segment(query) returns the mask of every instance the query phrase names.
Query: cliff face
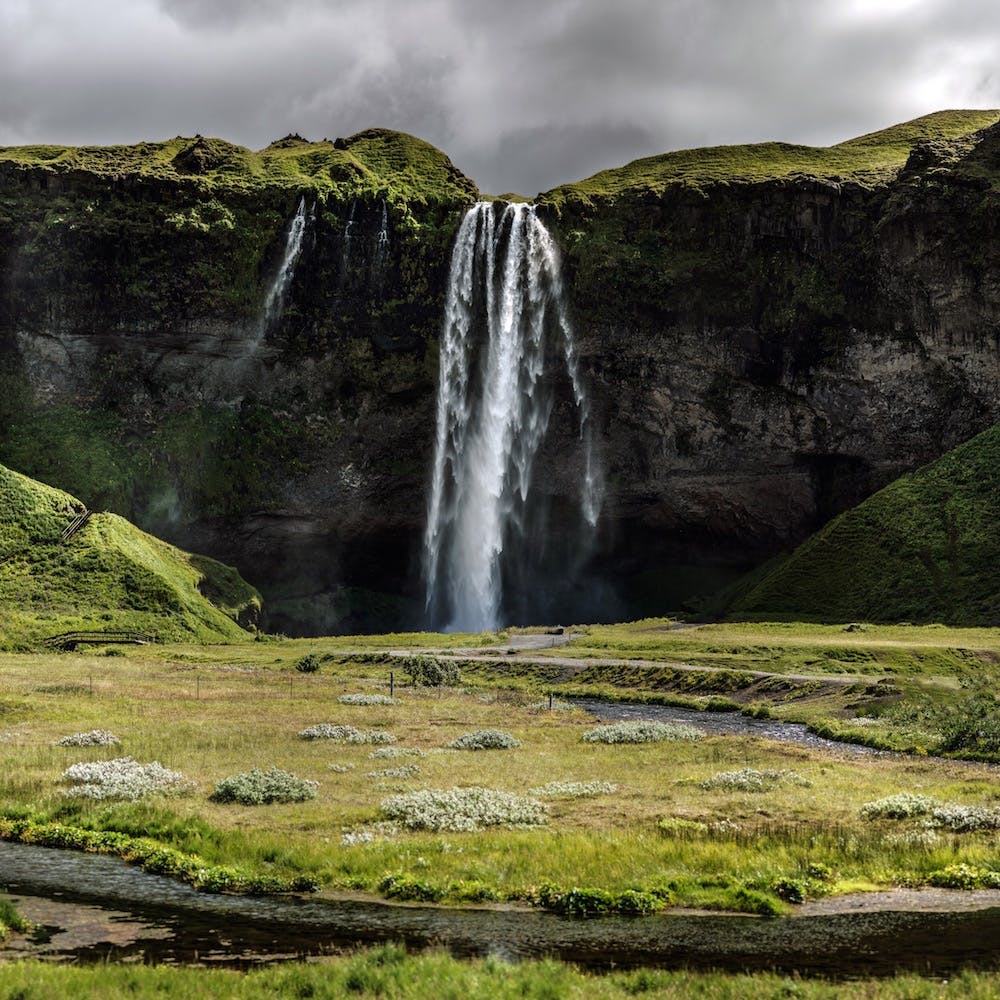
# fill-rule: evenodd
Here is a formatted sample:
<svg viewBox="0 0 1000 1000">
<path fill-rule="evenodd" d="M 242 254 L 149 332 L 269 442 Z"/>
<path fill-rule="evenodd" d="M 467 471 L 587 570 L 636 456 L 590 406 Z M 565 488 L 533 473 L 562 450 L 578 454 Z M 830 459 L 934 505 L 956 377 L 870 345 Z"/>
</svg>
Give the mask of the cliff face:
<svg viewBox="0 0 1000 1000">
<path fill-rule="evenodd" d="M 476 189 L 439 152 L 409 137 L 374 130 L 336 143 L 306 144 L 292 137 L 256 155 L 209 139 L 106 151 L 0 151 L 0 460 L 178 541 L 234 563 L 263 590 L 273 627 L 299 631 L 413 625 L 419 612 L 418 558 L 433 434 L 438 337 L 451 238 Z M 957 113 L 929 119 L 824 151 L 778 146 L 699 151 L 656 158 L 542 195 L 541 210 L 559 237 L 585 373 L 599 426 L 608 492 L 593 578 L 624 581 L 608 614 L 666 607 L 781 549 L 891 480 L 999 420 L 1000 138 L 994 113 Z M 576 422 L 564 385 L 557 398 L 538 483 L 558 511 L 578 480 L 566 466 Z M 289 223 L 304 197 L 307 221 L 300 255 L 278 316 L 265 323 L 263 304 L 287 249 Z"/>
</svg>

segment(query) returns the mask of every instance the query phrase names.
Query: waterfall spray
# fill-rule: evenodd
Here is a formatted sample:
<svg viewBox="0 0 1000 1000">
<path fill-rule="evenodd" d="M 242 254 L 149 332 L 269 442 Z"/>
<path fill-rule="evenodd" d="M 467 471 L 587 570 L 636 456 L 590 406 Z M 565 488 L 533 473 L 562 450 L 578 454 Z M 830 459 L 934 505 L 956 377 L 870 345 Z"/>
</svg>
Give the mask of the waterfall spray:
<svg viewBox="0 0 1000 1000">
<path fill-rule="evenodd" d="M 452 256 L 441 341 L 435 448 L 424 550 L 427 613 L 432 624 L 463 632 L 497 628 L 503 609 L 505 576 L 512 576 L 519 557 L 533 542 L 527 527 L 540 519 L 531 499 L 535 459 L 548 427 L 552 406 L 549 382 L 543 377 L 553 338 L 559 343 L 577 411 L 583 470 L 579 502 L 583 532 L 594 532 L 601 504 L 601 480 L 593 450 L 588 402 L 581 377 L 561 281 L 558 250 L 532 205 L 507 205 L 499 219 L 492 203 L 478 203 L 462 219 Z"/>
</svg>

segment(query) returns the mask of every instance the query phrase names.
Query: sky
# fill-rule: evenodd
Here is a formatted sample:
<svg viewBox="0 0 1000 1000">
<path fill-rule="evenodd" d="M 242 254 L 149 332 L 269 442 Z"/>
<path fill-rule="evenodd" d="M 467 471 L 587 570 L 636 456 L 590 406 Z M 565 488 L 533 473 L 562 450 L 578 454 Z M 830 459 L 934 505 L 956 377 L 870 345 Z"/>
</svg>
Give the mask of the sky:
<svg viewBox="0 0 1000 1000">
<path fill-rule="evenodd" d="M 335 138 L 377 125 L 418 135 L 443 149 L 486 192 L 532 194 L 644 156 L 679 148 L 770 140 L 826 145 L 941 109 L 1000 107 L 1000 5 L 994 0 L 85 0 L 0 0 L 0 145 L 128 143 L 197 134 L 219 136 L 256 149 L 292 132 L 310 139 Z"/>
</svg>

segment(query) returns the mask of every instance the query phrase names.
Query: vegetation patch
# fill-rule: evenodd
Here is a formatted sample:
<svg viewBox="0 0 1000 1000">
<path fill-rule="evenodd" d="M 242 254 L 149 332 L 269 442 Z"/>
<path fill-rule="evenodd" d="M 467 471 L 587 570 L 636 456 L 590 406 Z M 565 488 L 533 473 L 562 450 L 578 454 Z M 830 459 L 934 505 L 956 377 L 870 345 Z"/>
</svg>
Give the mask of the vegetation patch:
<svg viewBox="0 0 1000 1000">
<path fill-rule="evenodd" d="M 305 728 L 298 733 L 299 739 L 310 740 L 328 740 L 335 743 L 356 744 L 386 744 L 395 742 L 396 738 L 392 733 L 382 730 L 360 730 L 351 726 L 322 723 Z"/>
<path fill-rule="evenodd" d="M 54 741 L 53 746 L 85 747 L 90 746 L 113 746 L 120 745 L 120 739 L 109 731 L 101 729 L 95 729 L 89 731 L 68 735 Z"/>
<path fill-rule="evenodd" d="M 688 725 L 677 723 L 667 723 L 652 721 L 626 721 L 598 727 L 587 732 L 582 736 L 585 742 L 612 744 L 630 744 L 677 741 L 697 741 L 705 735 L 703 731 Z"/>
<path fill-rule="evenodd" d="M 274 767 L 266 770 L 256 769 L 228 777 L 218 782 L 211 797 L 215 802 L 249 805 L 302 802 L 316 798 L 318 783 L 300 778 L 289 772 Z"/>
<path fill-rule="evenodd" d="M 796 785 L 808 787 L 812 784 L 794 771 L 784 770 L 744 768 L 737 770 L 720 772 L 702 781 L 699 786 L 706 790 L 729 791 L 760 792 L 770 791 L 782 785 Z"/>
<path fill-rule="evenodd" d="M 540 798 L 588 798 L 608 794 L 612 794 L 618 791 L 618 785 L 607 781 L 555 781 L 530 789 L 529 795 Z"/>
<path fill-rule="evenodd" d="M 533 799 L 494 789 L 479 787 L 464 787 L 445 790 L 423 790 L 390 797 L 381 802 L 380 809 L 387 818 L 398 822 L 409 829 L 434 831 L 467 832 L 493 826 L 538 826 L 548 821 L 544 805 Z"/>
<path fill-rule="evenodd" d="M 134 801 L 154 794 L 167 795 L 183 794 L 192 790 L 194 786 L 182 773 L 165 768 L 157 761 L 142 765 L 130 757 L 123 757 L 104 761 L 75 763 L 62 773 L 62 779 L 72 785 L 64 790 L 62 794 L 70 798 L 97 800 L 123 800 Z"/>
<path fill-rule="evenodd" d="M 447 746 L 452 749 L 476 751 L 483 750 L 510 749 L 520 747 L 522 742 L 506 731 L 494 729 L 485 729 L 465 733 L 449 742 Z"/>
</svg>

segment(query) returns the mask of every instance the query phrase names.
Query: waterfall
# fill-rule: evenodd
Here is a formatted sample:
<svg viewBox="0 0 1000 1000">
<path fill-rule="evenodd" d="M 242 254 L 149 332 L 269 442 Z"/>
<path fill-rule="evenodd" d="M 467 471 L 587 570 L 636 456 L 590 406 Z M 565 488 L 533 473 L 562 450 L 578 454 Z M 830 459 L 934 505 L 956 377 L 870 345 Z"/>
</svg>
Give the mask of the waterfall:
<svg viewBox="0 0 1000 1000">
<path fill-rule="evenodd" d="M 348 218 L 345 225 L 343 236 L 343 244 L 341 264 L 341 284 L 346 283 L 350 263 L 351 235 L 351 230 L 353 226 L 357 200 L 353 199 L 350 208 Z"/>
<path fill-rule="evenodd" d="M 505 587 L 535 587 L 540 595 L 554 583 L 523 571 L 547 538 L 544 504 L 536 503 L 532 488 L 536 456 L 547 431 L 553 406 L 551 377 L 547 378 L 546 365 L 560 355 L 577 414 L 581 472 L 579 486 L 580 546 L 595 529 L 601 503 L 602 483 L 593 448 L 590 415 L 562 285 L 558 250 L 532 205 L 508 204 L 499 216 L 491 203 L 478 203 L 462 219 L 452 256 L 441 340 L 435 447 L 424 551 L 427 614 L 432 625 L 459 631 L 494 629 L 502 622 Z"/>
<path fill-rule="evenodd" d="M 292 279 L 297 262 L 301 254 L 307 219 L 305 196 L 301 196 L 297 209 L 288 227 L 281 264 L 273 280 L 265 298 L 262 322 L 262 335 L 280 315 L 288 288 Z"/>
<path fill-rule="evenodd" d="M 373 256 L 373 270 L 377 277 L 381 275 L 385 267 L 388 251 L 389 238 L 388 231 L 387 200 L 381 199 L 381 215 L 380 228 L 376 238 L 375 249 Z"/>
</svg>

